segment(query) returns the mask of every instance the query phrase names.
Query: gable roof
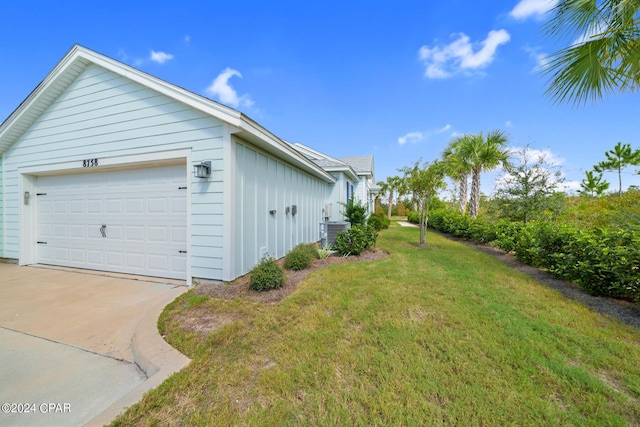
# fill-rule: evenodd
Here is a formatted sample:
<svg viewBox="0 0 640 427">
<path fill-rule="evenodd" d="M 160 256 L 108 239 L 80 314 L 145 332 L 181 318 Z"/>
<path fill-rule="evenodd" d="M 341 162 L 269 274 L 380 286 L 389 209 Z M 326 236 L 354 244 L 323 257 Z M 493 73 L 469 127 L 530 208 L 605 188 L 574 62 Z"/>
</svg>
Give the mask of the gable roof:
<svg viewBox="0 0 640 427">
<path fill-rule="evenodd" d="M 343 172 L 350 178 L 355 181 L 359 180 L 358 174 L 351 165 L 339 159 L 334 158 L 297 142 L 292 146 L 307 158 L 313 161 L 317 165 L 329 172 Z"/>
<path fill-rule="evenodd" d="M 342 157 L 338 159 L 348 164 L 355 169 L 358 174 L 373 178 L 374 172 L 374 157 L 371 155 L 363 155 L 365 156 Z"/>
<path fill-rule="evenodd" d="M 79 45 L 74 45 L 46 77 L 9 116 L 0 125 L 0 154 L 8 150 L 36 121 L 75 80 L 89 65 L 95 64 L 185 104 L 228 124 L 232 133 L 248 141 L 262 149 L 292 164 L 326 182 L 331 183 L 335 182 L 335 178 L 326 171 L 302 155 L 287 143 L 239 111 L 177 86 Z"/>
</svg>

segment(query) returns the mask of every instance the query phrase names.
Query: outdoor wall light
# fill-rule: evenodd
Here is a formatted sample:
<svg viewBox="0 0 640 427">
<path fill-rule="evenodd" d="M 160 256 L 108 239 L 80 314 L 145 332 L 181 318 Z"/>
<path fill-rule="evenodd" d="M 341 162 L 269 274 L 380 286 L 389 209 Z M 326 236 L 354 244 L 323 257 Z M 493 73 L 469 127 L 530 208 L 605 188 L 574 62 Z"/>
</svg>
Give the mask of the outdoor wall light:
<svg viewBox="0 0 640 427">
<path fill-rule="evenodd" d="M 198 164 L 194 164 L 194 176 L 198 178 L 207 178 L 211 176 L 211 161 L 203 161 Z"/>
</svg>

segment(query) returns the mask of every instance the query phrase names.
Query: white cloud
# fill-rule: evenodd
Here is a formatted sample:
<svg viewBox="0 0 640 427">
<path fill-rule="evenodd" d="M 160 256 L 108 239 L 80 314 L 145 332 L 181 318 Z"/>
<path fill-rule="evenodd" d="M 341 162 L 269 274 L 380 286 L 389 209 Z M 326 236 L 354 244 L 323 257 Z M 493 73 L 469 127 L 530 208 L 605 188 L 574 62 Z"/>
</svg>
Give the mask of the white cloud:
<svg viewBox="0 0 640 427">
<path fill-rule="evenodd" d="M 537 72 L 546 69 L 549 63 L 549 55 L 545 53 L 541 52 L 539 47 L 531 47 L 525 46 L 524 50 L 529 56 L 536 64 L 532 71 Z"/>
<path fill-rule="evenodd" d="M 509 14 L 512 17 L 520 20 L 532 17 L 540 19 L 557 4 L 558 0 L 521 0 Z"/>
<path fill-rule="evenodd" d="M 217 96 L 221 102 L 236 107 L 240 106 L 249 107 L 253 106 L 255 103 L 247 94 L 239 96 L 234 88 L 229 83 L 230 79 L 235 76 L 242 78 L 241 72 L 228 67 L 220 73 L 214 80 L 210 86 L 206 88 L 206 92 L 213 96 Z"/>
<path fill-rule="evenodd" d="M 191 36 L 189 35 L 185 35 L 183 39 L 185 45 L 188 46 L 190 45 L 191 40 Z"/>
<path fill-rule="evenodd" d="M 161 64 L 164 64 L 165 62 L 174 58 L 175 57 L 171 54 L 160 51 L 156 52 L 157 51 L 152 50 L 150 56 L 151 61 Z"/>
<path fill-rule="evenodd" d="M 421 132 L 410 132 L 400 137 L 397 140 L 400 145 L 403 145 L 408 142 L 411 143 L 416 143 L 424 139 L 424 134 Z"/>
<path fill-rule="evenodd" d="M 447 78 L 460 71 L 481 69 L 489 65 L 494 59 L 499 46 L 506 43 L 510 40 L 510 36 L 507 30 L 493 30 L 489 32 L 486 39 L 478 43 L 471 43 L 470 38 L 462 32 L 451 36 L 456 38 L 449 45 L 430 47 L 425 45 L 420 48 L 419 52 L 419 56 L 426 66 L 425 76 L 432 79 Z"/>
<path fill-rule="evenodd" d="M 436 135 L 444 133 L 452 130 L 452 126 L 450 124 L 446 124 L 446 125 L 440 128 L 435 129 L 431 129 L 424 131 L 420 131 L 410 132 L 398 138 L 397 141 L 400 146 L 404 145 L 407 143 L 415 144 L 424 140 L 427 140 Z"/>
<path fill-rule="evenodd" d="M 565 181 L 559 185 L 560 189 L 560 190 L 565 191 L 569 193 L 574 193 L 581 189 L 581 181 L 577 181 L 573 180 L 571 181 Z"/>
<path fill-rule="evenodd" d="M 547 164 L 560 166 L 565 163 L 566 160 L 554 153 L 548 148 L 543 150 L 528 147 L 524 148 L 514 147 L 509 148 L 510 155 L 522 161 L 524 160 L 525 152 L 528 160 L 532 162 L 538 159 L 542 158 Z"/>
<path fill-rule="evenodd" d="M 512 127 L 513 125 L 511 121 L 506 121 L 504 125 L 506 127 Z"/>
</svg>

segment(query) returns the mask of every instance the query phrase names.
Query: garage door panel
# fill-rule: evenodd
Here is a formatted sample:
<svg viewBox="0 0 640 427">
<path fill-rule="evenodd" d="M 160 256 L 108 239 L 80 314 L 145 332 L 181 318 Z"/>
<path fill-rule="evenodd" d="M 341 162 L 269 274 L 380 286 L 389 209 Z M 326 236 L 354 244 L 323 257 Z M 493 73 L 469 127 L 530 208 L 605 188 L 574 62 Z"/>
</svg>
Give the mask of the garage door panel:
<svg viewBox="0 0 640 427">
<path fill-rule="evenodd" d="M 173 226 L 172 228 L 171 226 L 171 242 L 176 244 L 185 245 L 187 242 L 187 231 L 186 227 L 177 226 Z"/>
<path fill-rule="evenodd" d="M 144 201 L 140 199 L 127 199 L 126 202 L 126 213 L 129 214 L 143 214 L 144 212 Z"/>
<path fill-rule="evenodd" d="M 73 249 L 69 251 L 70 257 L 70 262 L 79 263 L 85 263 L 86 261 L 86 250 L 80 249 Z"/>
<path fill-rule="evenodd" d="M 86 238 L 87 234 L 86 231 L 86 227 L 83 225 L 74 225 L 76 224 L 69 226 L 69 237 L 72 238 L 77 238 L 82 239 Z"/>
<path fill-rule="evenodd" d="M 86 261 L 88 265 L 95 267 L 100 267 L 104 265 L 105 264 L 104 255 L 105 255 L 104 251 L 88 250 L 86 250 Z"/>
<path fill-rule="evenodd" d="M 176 166 L 62 176 L 39 177 L 38 186 L 38 240 L 47 243 L 38 245 L 38 262 L 42 263 L 184 279 L 186 273 L 187 213 L 186 180 L 186 169 L 184 165 Z"/>
<path fill-rule="evenodd" d="M 105 212 L 108 214 L 121 214 L 123 211 L 123 205 L 122 200 L 118 198 L 119 199 L 108 199 L 104 202 L 106 207 Z"/>
</svg>

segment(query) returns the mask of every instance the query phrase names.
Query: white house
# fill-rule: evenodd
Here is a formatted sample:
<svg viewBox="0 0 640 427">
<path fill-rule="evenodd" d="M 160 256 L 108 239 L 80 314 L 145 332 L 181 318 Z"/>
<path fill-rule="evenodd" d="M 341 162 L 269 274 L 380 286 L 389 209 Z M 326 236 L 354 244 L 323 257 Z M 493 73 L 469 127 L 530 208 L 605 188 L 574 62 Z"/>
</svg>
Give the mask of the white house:
<svg viewBox="0 0 640 427">
<path fill-rule="evenodd" d="M 327 212 L 327 208 L 347 199 L 348 192 L 361 194 L 363 200 L 369 201 L 373 170 L 373 157 L 365 167 L 357 161 L 337 174 L 332 166 L 309 158 L 306 147 L 288 144 L 240 112 L 176 86 L 76 44 L 0 127 L 0 258 L 16 259 L 21 266 L 36 263 L 181 279 L 190 283 L 193 278 L 229 281 L 248 272 L 263 256 L 282 257 L 298 243 L 320 241 L 319 224 L 340 211 Z"/>
<path fill-rule="evenodd" d="M 338 208 L 340 207 L 340 203 L 345 203 L 352 197 L 366 205 L 370 213 L 374 211 L 374 207 L 375 195 L 379 192 L 379 188 L 374 184 L 374 159 L 372 155 L 337 158 L 332 157 L 299 143 L 296 143 L 292 145 L 306 157 L 331 174 L 336 180 L 332 193 L 331 199 L 339 201 Z M 334 208 L 331 215 L 326 216 L 332 220 L 344 220 L 344 216 L 339 209 L 336 213 Z"/>
</svg>

